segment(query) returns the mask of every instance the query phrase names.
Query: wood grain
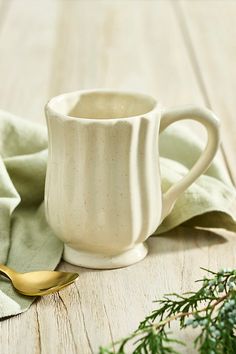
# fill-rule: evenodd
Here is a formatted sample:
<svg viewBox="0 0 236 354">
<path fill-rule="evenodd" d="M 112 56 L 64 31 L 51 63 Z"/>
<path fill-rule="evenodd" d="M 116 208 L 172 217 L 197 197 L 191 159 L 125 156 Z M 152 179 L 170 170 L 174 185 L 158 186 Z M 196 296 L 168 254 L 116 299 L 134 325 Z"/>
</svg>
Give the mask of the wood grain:
<svg viewBox="0 0 236 354">
<path fill-rule="evenodd" d="M 236 3 L 228 1 L 226 6 L 220 1 L 197 2 L 189 1 L 175 5 L 176 1 L 35 1 L 24 0 L 20 1 L 1 2 L 5 8 L 0 15 L 0 50 L 5 55 L 0 55 L 0 107 L 40 123 L 44 122 L 43 106 L 50 97 L 59 93 L 83 88 L 104 87 L 145 91 L 157 97 L 168 107 L 190 103 L 211 106 L 223 119 L 223 147 L 232 176 L 236 175 L 233 150 L 236 125 L 233 120 L 234 101 L 233 97 L 235 81 L 230 75 L 234 75 L 234 15 L 236 11 Z M 57 294 L 44 297 L 35 303 L 26 313 L 0 322 L 0 354 L 96 353 L 99 346 L 121 337 L 135 329 L 141 319 L 154 308 L 152 301 L 169 292 L 193 290 L 196 286 L 194 280 L 202 276 L 201 266 L 215 269 L 235 265 L 236 250 L 234 234 L 221 231 L 216 233 L 180 227 L 166 234 L 149 240 L 150 253 L 145 260 L 128 268 L 106 271 L 79 269 L 81 276 L 75 284 Z M 191 348 L 194 332 L 190 331 L 181 338 L 188 342 L 188 347 L 181 352 L 188 354 L 195 353 Z M 78 271 L 77 267 L 62 262 L 60 269 Z"/>
<path fill-rule="evenodd" d="M 0 75 L 1 79 L 0 94 L 0 105 L 1 109 L 6 110 L 29 119 L 40 123 L 45 121 L 44 114 L 44 106 L 49 96 L 48 92 L 51 75 L 51 71 L 55 41 L 57 30 L 56 26 L 58 17 L 57 15 L 58 5 L 55 1 L 32 1 L 28 0 L 24 1 L 11 1 L 3 0 L 4 10 L 2 14 L 0 30 Z"/>
<path fill-rule="evenodd" d="M 175 9 L 183 36 L 189 55 L 192 59 L 193 66 L 196 76 L 196 80 L 201 88 L 202 96 L 206 105 L 214 110 L 222 119 L 222 145 L 226 162 L 233 181 L 236 183 L 236 160 L 234 152 L 236 147 L 235 137 L 236 133 L 235 115 L 236 105 L 235 95 L 236 89 L 236 72 L 235 68 L 236 50 L 235 40 L 236 36 L 235 18 L 236 14 L 236 7 L 234 1 L 201 1 L 189 1 L 173 2 L 172 4 Z"/>
</svg>

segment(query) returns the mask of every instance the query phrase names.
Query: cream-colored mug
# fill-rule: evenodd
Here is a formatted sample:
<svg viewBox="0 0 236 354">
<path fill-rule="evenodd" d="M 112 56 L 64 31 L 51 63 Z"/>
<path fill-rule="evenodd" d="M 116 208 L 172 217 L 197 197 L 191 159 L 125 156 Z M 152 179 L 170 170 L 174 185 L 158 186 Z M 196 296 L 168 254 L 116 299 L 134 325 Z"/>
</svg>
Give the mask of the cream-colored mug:
<svg viewBox="0 0 236 354">
<path fill-rule="evenodd" d="M 147 95 L 134 92 L 96 89 L 68 93 L 52 98 L 46 106 L 46 113 L 49 136 L 49 150 L 45 194 L 45 204 L 47 220 L 57 236 L 64 242 L 64 260 L 77 265 L 92 268 L 115 268 L 130 265 L 144 258 L 147 253 L 146 239 L 155 231 L 162 221 L 170 212 L 176 200 L 207 168 L 215 155 L 219 142 L 219 125 L 217 117 L 208 109 L 191 106 L 169 110 L 163 109 L 159 102 Z M 195 120 L 203 124 L 208 132 L 208 142 L 205 150 L 187 175 L 163 194 L 161 190 L 161 178 L 159 164 L 158 141 L 159 133 L 172 123 L 186 118 Z"/>
</svg>

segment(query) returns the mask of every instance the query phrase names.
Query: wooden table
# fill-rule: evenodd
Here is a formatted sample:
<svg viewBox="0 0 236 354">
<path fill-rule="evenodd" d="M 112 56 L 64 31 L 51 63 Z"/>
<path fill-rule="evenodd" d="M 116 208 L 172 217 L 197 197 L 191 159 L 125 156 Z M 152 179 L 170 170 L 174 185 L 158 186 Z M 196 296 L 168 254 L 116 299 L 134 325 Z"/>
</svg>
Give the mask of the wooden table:
<svg viewBox="0 0 236 354">
<path fill-rule="evenodd" d="M 204 105 L 214 110 L 222 118 L 222 140 L 221 153 L 232 180 L 236 183 L 236 124 L 235 120 L 236 102 L 236 2 L 228 0 L 208 1 L 114 1 L 88 1 L 70 0 L 64 1 L 0 0 L 0 107 L 30 120 L 45 124 L 43 109 L 46 101 L 51 97 L 63 92 L 86 88 L 104 87 L 139 90 L 157 96 L 167 107 L 189 103 Z M 202 276 L 201 265 L 216 270 L 222 266 L 235 266 L 236 240 L 233 234 L 225 231 L 212 232 L 180 227 L 167 234 L 149 240 L 150 253 L 144 261 L 124 269 L 105 271 L 79 269 L 81 276 L 76 284 L 54 295 L 45 297 L 34 303 L 26 313 L 0 322 L 0 354 L 30 354 L 39 353 L 50 354 L 97 353 L 99 345 L 106 344 L 127 334 L 136 327 L 141 319 L 154 308 L 152 301 L 169 292 L 191 290 L 195 287 L 194 280 Z M 191 345 L 194 334 L 190 331 L 182 337 Z M 74 266 L 62 262 L 60 269 L 79 270 Z M 194 353 L 192 349 L 186 348 L 183 353 Z"/>
</svg>

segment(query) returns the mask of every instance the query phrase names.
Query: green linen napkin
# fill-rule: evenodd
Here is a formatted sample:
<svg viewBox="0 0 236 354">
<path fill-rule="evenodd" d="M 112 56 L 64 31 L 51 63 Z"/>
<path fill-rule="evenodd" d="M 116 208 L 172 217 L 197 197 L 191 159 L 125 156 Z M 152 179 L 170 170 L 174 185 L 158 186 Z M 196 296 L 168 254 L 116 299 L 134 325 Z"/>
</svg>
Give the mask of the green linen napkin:
<svg viewBox="0 0 236 354">
<path fill-rule="evenodd" d="M 0 111 L 0 227 L 0 262 L 22 272 L 43 269 L 55 269 L 59 262 L 63 251 L 63 245 L 54 235 L 47 223 L 45 217 L 43 200 L 47 158 L 47 133 L 45 127 L 27 121 L 14 116 L 4 111 Z M 186 223 L 191 226 L 225 228 L 229 230 L 236 230 L 236 223 L 234 211 L 236 192 L 219 162 L 214 161 L 206 173 L 197 180 L 178 200 L 172 212 L 164 221 L 155 233 L 155 235 L 171 229 L 182 223 Z M 168 128 L 160 137 L 161 169 L 163 190 L 167 189 L 184 175 L 193 164 L 203 149 L 202 143 L 196 135 L 188 128 L 179 123 Z M 0 318 L 18 314 L 26 310 L 34 299 L 17 294 L 8 281 L 0 278 Z"/>
</svg>

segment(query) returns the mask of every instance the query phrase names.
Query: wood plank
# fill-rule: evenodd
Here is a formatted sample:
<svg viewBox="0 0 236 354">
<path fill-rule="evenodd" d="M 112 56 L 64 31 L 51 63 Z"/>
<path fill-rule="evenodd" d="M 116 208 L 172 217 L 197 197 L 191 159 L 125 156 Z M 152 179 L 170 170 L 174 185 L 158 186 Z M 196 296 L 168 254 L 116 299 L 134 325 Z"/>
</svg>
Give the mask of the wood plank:
<svg viewBox="0 0 236 354">
<path fill-rule="evenodd" d="M 32 1 L 28 0 L 20 1 L 8 1 L 8 11 L 6 19 L 1 27 L 0 36 L 0 49 L 1 53 L 0 60 L 0 75 L 1 79 L 0 92 L 0 108 L 37 122 L 44 123 L 44 106 L 48 96 L 48 91 L 52 62 L 51 64 L 52 53 L 54 49 L 54 39 L 56 32 L 57 9 L 58 5 L 55 1 Z"/>
<path fill-rule="evenodd" d="M 203 94 L 204 102 L 218 114 L 222 119 L 222 144 L 224 152 L 234 183 L 236 183 L 236 156 L 235 158 L 236 143 L 235 139 L 236 133 L 235 115 L 236 103 L 235 97 L 236 87 L 236 72 L 235 68 L 236 52 L 235 40 L 236 36 L 235 18 L 236 16 L 236 5 L 235 1 L 193 1 L 172 2 L 178 17 L 189 55 L 193 58 L 193 66 L 199 86 L 200 86 Z"/>
<path fill-rule="evenodd" d="M 168 106 L 185 104 L 190 102 L 198 104 L 204 103 L 185 47 L 172 9 L 168 2 L 154 2 L 146 4 L 142 1 L 126 2 L 124 11 L 124 1 L 72 2 L 61 2 L 61 12 L 54 58 L 51 74 L 51 95 L 84 88 L 105 87 L 124 89 L 133 89 L 152 94 L 158 97 L 164 105 Z M 185 76 L 188 78 L 188 82 L 184 82 Z M 167 56 L 170 50 L 173 55 Z M 167 24 L 165 18 L 170 18 Z M 171 35 L 167 36 L 168 31 Z"/>
<path fill-rule="evenodd" d="M 0 354 L 20 354 L 27 353 L 38 354 L 40 346 L 40 329 L 39 324 L 37 320 L 37 305 L 35 304 L 30 310 L 23 314 L 19 316 L 8 318 L 10 319 L 0 321 L 0 329 L 1 333 L 0 344 Z"/>
<path fill-rule="evenodd" d="M 7 109 L 30 118 L 42 121 L 42 107 L 47 99 L 59 93 L 78 89 L 94 87 L 107 87 L 145 91 L 159 98 L 167 107 L 189 103 L 205 105 L 204 96 L 197 80 L 191 57 L 183 39 L 172 3 L 167 2 L 119 1 L 81 1 L 35 2 L 24 1 L 17 2 L 12 6 L 0 33 L 0 47 L 5 49 L 5 58 L 0 58 L 0 72 L 7 84 L 5 93 L 0 89 L 0 104 Z M 108 343 L 127 334 L 136 327 L 143 316 L 154 308 L 152 300 L 159 298 L 165 293 L 193 290 L 196 285 L 193 281 L 202 276 L 199 266 L 216 269 L 220 267 L 235 266 L 235 236 L 227 232 L 214 233 L 181 227 L 160 237 L 149 239 L 150 254 L 144 261 L 127 268 L 107 271 L 80 269 L 81 276 L 75 284 L 57 294 L 45 297 L 32 306 L 25 314 L 0 322 L 1 337 L 0 342 L 0 354 L 46 353 L 96 353 L 99 345 Z M 77 267 L 62 262 L 61 269 L 78 271 Z M 191 344 L 193 331 L 182 337 Z M 190 354 L 195 352 L 188 347 L 183 353 Z M 8 64 L 14 67 L 8 78 Z M 16 20 L 18 34 L 13 25 Z M 22 49 L 18 48 L 17 43 L 22 43 Z M 35 37 L 38 44 L 34 46 Z M 43 24 L 44 30 L 39 31 Z M 12 86 L 16 80 L 16 87 Z"/>
</svg>

